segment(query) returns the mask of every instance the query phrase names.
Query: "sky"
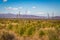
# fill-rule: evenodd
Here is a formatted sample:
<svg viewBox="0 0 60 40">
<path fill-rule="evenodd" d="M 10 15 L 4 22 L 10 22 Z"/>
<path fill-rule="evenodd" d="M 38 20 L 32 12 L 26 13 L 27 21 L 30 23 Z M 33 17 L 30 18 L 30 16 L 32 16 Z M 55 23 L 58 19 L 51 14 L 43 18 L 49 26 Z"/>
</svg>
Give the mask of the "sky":
<svg viewBox="0 0 60 40">
<path fill-rule="evenodd" d="M 50 16 L 53 16 L 54 13 L 54 16 L 60 16 L 60 0 L 0 0 L 0 13 L 7 13 L 5 14 L 10 13 L 15 14 L 19 14 L 19 10 L 20 12 L 20 14 L 27 15 L 32 15 L 43 16 L 47 16 L 48 13 Z"/>
</svg>

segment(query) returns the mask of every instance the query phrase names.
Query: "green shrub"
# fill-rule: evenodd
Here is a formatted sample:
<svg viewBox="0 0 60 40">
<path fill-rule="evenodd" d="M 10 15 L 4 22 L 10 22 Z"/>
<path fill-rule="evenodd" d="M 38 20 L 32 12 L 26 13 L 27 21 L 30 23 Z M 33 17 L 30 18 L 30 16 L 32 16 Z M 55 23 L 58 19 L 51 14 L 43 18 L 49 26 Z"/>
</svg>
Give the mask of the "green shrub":
<svg viewBox="0 0 60 40">
<path fill-rule="evenodd" d="M 11 30 L 13 26 L 11 25 L 13 24 L 8 24 L 8 25 L 7 29 L 10 30 Z"/>
<path fill-rule="evenodd" d="M 31 27 L 27 29 L 27 35 L 30 36 L 33 34 L 34 34 L 35 30 L 35 27 Z"/>
<path fill-rule="evenodd" d="M 42 30 L 39 31 L 39 36 L 42 37 L 45 35 L 45 32 Z"/>
<path fill-rule="evenodd" d="M 19 31 L 19 33 L 22 37 L 24 33 L 26 29 L 25 30 L 22 26 Z"/>
</svg>

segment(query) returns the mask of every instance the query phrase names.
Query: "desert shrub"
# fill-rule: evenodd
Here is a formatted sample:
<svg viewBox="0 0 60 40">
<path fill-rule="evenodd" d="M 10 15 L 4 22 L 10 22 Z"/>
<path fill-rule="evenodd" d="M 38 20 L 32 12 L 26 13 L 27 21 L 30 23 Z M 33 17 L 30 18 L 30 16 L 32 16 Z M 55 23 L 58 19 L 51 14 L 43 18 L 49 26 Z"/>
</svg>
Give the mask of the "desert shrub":
<svg viewBox="0 0 60 40">
<path fill-rule="evenodd" d="M 11 30 L 13 26 L 11 25 L 13 24 L 8 24 L 8 25 L 7 29 L 10 30 Z"/>
<path fill-rule="evenodd" d="M 48 34 L 49 40 L 59 40 L 58 37 L 57 33 L 55 32 L 57 31 L 49 30 L 48 29 Z"/>
<path fill-rule="evenodd" d="M 5 24 L 0 24 L 0 29 L 5 29 L 6 24 L 5 26 Z"/>
<path fill-rule="evenodd" d="M 60 37 L 60 25 L 58 25 L 55 27 L 58 37 Z M 58 39 L 60 40 L 60 38 Z"/>
<path fill-rule="evenodd" d="M 19 20 L 14 20 L 15 23 L 19 22 L 17 21 Z"/>
<path fill-rule="evenodd" d="M 26 30 L 24 27 L 21 27 L 19 31 L 18 32 L 22 37 L 23 35 Z"/>
<path fill-rule="evenodd" d="M 0 33 L 0 40 L 14 40 L 15 38 L 15 36 L 14 35 L 4 31 L 5 32 Z"/>
<path fill-rule="evenodd" d="M 39 33 L 39 37 L 43 37 L 45 34 L 46 33 L 42 30 L 40 30 Z"/>
<path fill-rule="evenodd" d="M 35 32 L 35 27 L 31 27 L 27 29 L 27 33 L 25 33 L 29 36 L 33 35 Z"/>
<path fill-rule="evenodd" d="M 37 31 L 38 30 L 41 28 L 41 24 L 38 24 L 36 27 Z"/>
</svg>

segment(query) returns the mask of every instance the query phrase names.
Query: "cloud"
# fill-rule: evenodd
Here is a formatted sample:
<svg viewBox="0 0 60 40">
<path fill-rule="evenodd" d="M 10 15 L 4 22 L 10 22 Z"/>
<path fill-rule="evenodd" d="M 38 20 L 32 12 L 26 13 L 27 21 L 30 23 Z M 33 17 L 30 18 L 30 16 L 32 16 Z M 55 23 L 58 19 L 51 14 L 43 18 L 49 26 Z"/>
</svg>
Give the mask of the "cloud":
<svg viewBox="0 0 60 40">
<path fill-rule="evenodd" d="M 35 6 L 31 7 L 34 9 L 37 7 Z"/>
<path fill-rule="evenodd" d="M 13 8 L 11 7 L 5 7 L 6 10 L 11 10 Z"/>
<path fill-rule="evenodd" d="M 26 14 L 30 14 L 32 12 L 30 10 L 26 10 Z"/>
<path fill-rule="evenodd" d="M 19 9 L 22 9 L 24 7 L 19 7 Z"/>
<path fill-rule="evenodd" d="M 12 8 L 12 10 L 18 10 L 18 8 Z"/>
<path fill-rule="evenodd" d="M 20 9 L 18 8 L 20 7 L 5 7 L 5 10 L 10 13 L 14 13 L 14 14 L 18 13 Z M 21 14 L 22 14 L 22 13 L 21 12 Z"/>
<path fill-rule="evenodd" d="M 46 12 L 39 11 L 41 12 L 37 12 L 37 14 L 44 14 Z"/>
<path fill-rule="evenodd" d="M 27 11 L 27 14 L 31 13 L 31 11 Z"/>
<path fill-rule="evenodd" d="M 9 7 L 5 7 L 6 10 L 18 10 L 18 8 Z"/>
<path fill-rule="evenodd" d="M 40 12 L 36 12 L 35 15 L 42 16 L 47 16 L 47 13 L 43 11 L 38 11 Z"/>
<path fill-rule="evenodd" d="M 7 2 L 9 0 L 3 0 L 3 2 Z"/>
</svg>

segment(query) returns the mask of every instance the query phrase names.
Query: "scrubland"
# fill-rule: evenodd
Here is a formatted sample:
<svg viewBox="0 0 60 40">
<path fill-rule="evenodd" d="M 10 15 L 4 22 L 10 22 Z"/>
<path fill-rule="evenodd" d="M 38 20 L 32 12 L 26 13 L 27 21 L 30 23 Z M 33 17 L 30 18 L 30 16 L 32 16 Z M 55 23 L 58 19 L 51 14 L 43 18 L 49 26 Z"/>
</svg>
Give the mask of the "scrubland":
<svg viewBox="0 0 60 40">
<path fill-rule="evenodd" d="M 0 40 L 60 40 L 60 20 L 54 19 L 3 19 L 5 18 L 2 19 L 1 17 L 0 22 Z"/>
</svg>

